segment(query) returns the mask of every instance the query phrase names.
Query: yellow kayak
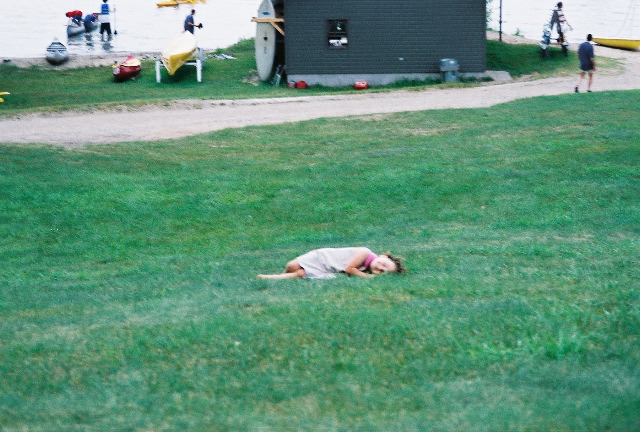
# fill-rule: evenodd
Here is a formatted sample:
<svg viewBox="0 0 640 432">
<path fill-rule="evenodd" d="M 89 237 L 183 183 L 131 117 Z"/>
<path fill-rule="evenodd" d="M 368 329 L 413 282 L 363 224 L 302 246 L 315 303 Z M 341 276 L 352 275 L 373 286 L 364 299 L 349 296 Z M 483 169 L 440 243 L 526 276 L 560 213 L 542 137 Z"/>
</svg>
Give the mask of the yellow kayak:
<svg viewBox="0 0 640 432">
<path fill-rule="evenodd" d="M 627 39 L 605 38 L 598 38 L 594 37 L 592 41 L 601 45 L 606 46 L 617 48 L 632 50 L 637 50 L 640 46 L 640 40 Z"/>
<path fill-rule="evenodd" d="M 173 6 L 177 6 L 181 4 L 195 4 L 199 2 L 196 0 L 166 0 L 164 1 L 158 2 L 157 5 L 158 7 Z"/>
<path fill-rule="evenodd" d="M 171 41 L 163 51 L 161 55 L 163 63 L 169 74 L 172 75 L 183 65 L 193 57 L 197 49 L 197 42 L 193 34 L 185 30 L 181 35 Z"/>
</svg>

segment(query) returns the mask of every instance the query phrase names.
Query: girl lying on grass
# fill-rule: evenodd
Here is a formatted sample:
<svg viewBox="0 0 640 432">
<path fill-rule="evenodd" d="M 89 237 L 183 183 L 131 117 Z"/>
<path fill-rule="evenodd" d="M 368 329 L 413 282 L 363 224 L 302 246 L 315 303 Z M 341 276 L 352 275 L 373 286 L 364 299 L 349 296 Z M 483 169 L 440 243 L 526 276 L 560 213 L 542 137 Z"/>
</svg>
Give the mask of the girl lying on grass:
<svg viewBox="0 0 640 432">
<path fill-rule="evenodd" d="M 388 253 L 377 255 L 365 247 L 348 247 L 346 248 L 325 248 L 313 250 L 294 259 L 287 263 L 284 273 L 277 274 L 261 274 L 256 277 L 260 279 L 289 279 L 298 278 L 325 279 L 336 278 L 335 273 L 345 273 L 352 276 L 371 277 L 384 273 L 405 273 L 405 268 L 400 259 Z"/>
</svg>

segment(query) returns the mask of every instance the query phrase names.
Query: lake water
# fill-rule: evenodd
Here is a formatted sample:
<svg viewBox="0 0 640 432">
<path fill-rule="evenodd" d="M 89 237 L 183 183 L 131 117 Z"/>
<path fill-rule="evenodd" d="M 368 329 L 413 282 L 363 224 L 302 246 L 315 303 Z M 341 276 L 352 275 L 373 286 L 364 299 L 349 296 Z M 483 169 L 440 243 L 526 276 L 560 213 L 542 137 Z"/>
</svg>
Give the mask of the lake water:
<svg viewBox="0 0 640 432">
<path fill-rule="evenodd" d="M 44 57 L 46 48 L 55 36 L 67 46 L 72 55 L 101 54 L 108 52 L 134 52 L 161 51 L 167 43 L 181 33 L 184 20 L 192 9 L 196 9 L 195 20 L 203 23 L 203 29 L 196 29 L 195 34 L 200 48 L 211 49 L 228 47 L 243 38 L 255 37 L 255 24 L 250 19 L 256 15 L 260 0 L 209 0 L 194 5 L 188 4 L 175 7 L 156 7 L 157 0 L 109 0 L 109 4 L 117 10 L 111 18 L 111 27 L 119 32 L 109 41 L 102 41 L 98 32 L 67 38 L 65 12 L 80 9 L 84 15 L 99 11 L 103 0 L 38 0 L 20 1 L 0 0 L 2 5 L 0 16 L 0 58 L 15 58 Z"/>
<path fill-rule="evenodd" d="M 206 49 L 224 48 L 243 38 L 254 37 L 256 24 L 250 21 L 256 15 L 260 0 L 211 0 L 195 5 L 181 5 L 177 7 L 156 7 L 157 0 L 108 0 L 117 9 L 111 26 L 119 33 L 109 41 L 102 41 L 96 31 L 89 36 L 81 35 L 68 39 L 66 35 L 66 24 L 65 11 L 80 9 L 85 14 L 98 11 L 102 2 L 98 0 L 31 0 L 27 2 L 3 0 L 0 16 L 0 58 L 43 57 L 46 48 L 55 36 L 66 44 L 73 55 L 102 54 L 106 52 L 132 52 L 161 51 L 167 43 L 181 32 L 184 19 L 192 8 L 196 9 L 196 22 L 203 22 L 204 28 L 196 31 L 199 47 Z M 568 35 L 571 42 L 583 41 L 587 33 L 603 37 L 640 38 L 640 5 L 636 8 L 635 4 L 639 0 L 577 0 L 564 2 L 565 15 L 574 29 Z M 549 20 L 555 1 L 503 0 L 502 10 L 503 32 L 507 34 L 519 33 L 528 38 L 537 39 L 541 37 L 543 24 Z M 490 7 L 492 13 L 491 28 L 498 30 L 500 0 L 491 0 Z"/>
<path fill-rule="evenodd" d="M 563 10 L 567 19 L 573 30 L 568 33 L 569 42 L 580 42 L 585 40 L 587 34 L 591 33 L 595 37 L 610 37 L 636 39 L 640 39 L 640 5 L 638 0 L 569 0 L 563 2 Z M 543 25 L 549 22 L 552 11 L 558 1 L 502 0 L 502 25 L 503 33 L 511 35 L 518 33 L 528 38 L 535 39 L 541 39 Z M 490 26 L 494 30 L 499 30 L 499 12 L 500 0 L 491 0 L 490 7 L 492 12 Z"/>
</svg>

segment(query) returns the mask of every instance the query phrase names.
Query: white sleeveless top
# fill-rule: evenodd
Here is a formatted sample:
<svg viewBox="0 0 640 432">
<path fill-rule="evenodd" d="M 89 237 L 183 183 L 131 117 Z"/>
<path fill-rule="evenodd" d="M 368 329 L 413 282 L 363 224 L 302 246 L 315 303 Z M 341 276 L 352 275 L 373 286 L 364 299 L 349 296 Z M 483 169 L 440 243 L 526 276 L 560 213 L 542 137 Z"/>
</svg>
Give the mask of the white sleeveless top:
<svg viewBox="0 0 640 432">
<path fill-rule="evenodd" d="M 354 247 L 348 247 L 344 248 L 324 248 L 313 250 L 305 254 L 300 256 L 296 259 L 301 267 L 305 270 L 305 278 L 320 279 L 325 279 L 336 278 L 335 273 L 344 272 L 346 266 L 356 253 L 358 248 Z"/>
</svg>

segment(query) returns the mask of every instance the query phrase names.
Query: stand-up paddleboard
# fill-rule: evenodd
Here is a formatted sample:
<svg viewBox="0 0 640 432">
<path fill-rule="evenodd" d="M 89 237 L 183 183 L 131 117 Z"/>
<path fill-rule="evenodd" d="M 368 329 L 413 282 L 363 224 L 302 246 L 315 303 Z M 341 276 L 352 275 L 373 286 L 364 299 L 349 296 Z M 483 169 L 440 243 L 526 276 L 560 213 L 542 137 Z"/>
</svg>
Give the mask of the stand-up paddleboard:
<svg viewBox="0 0 640 432">
<path fill-rule="evenodd" d="M 276 47 L 276 31 L 273 25 L 268 22 L 256 22 L 255 53 L 259 78 L 264 81 L 268 81 L 273 76 Z M 274 7 L 271 0 L 263 0 L 258 10 L 258 18 L 276 18 Z"/>
</svg>

